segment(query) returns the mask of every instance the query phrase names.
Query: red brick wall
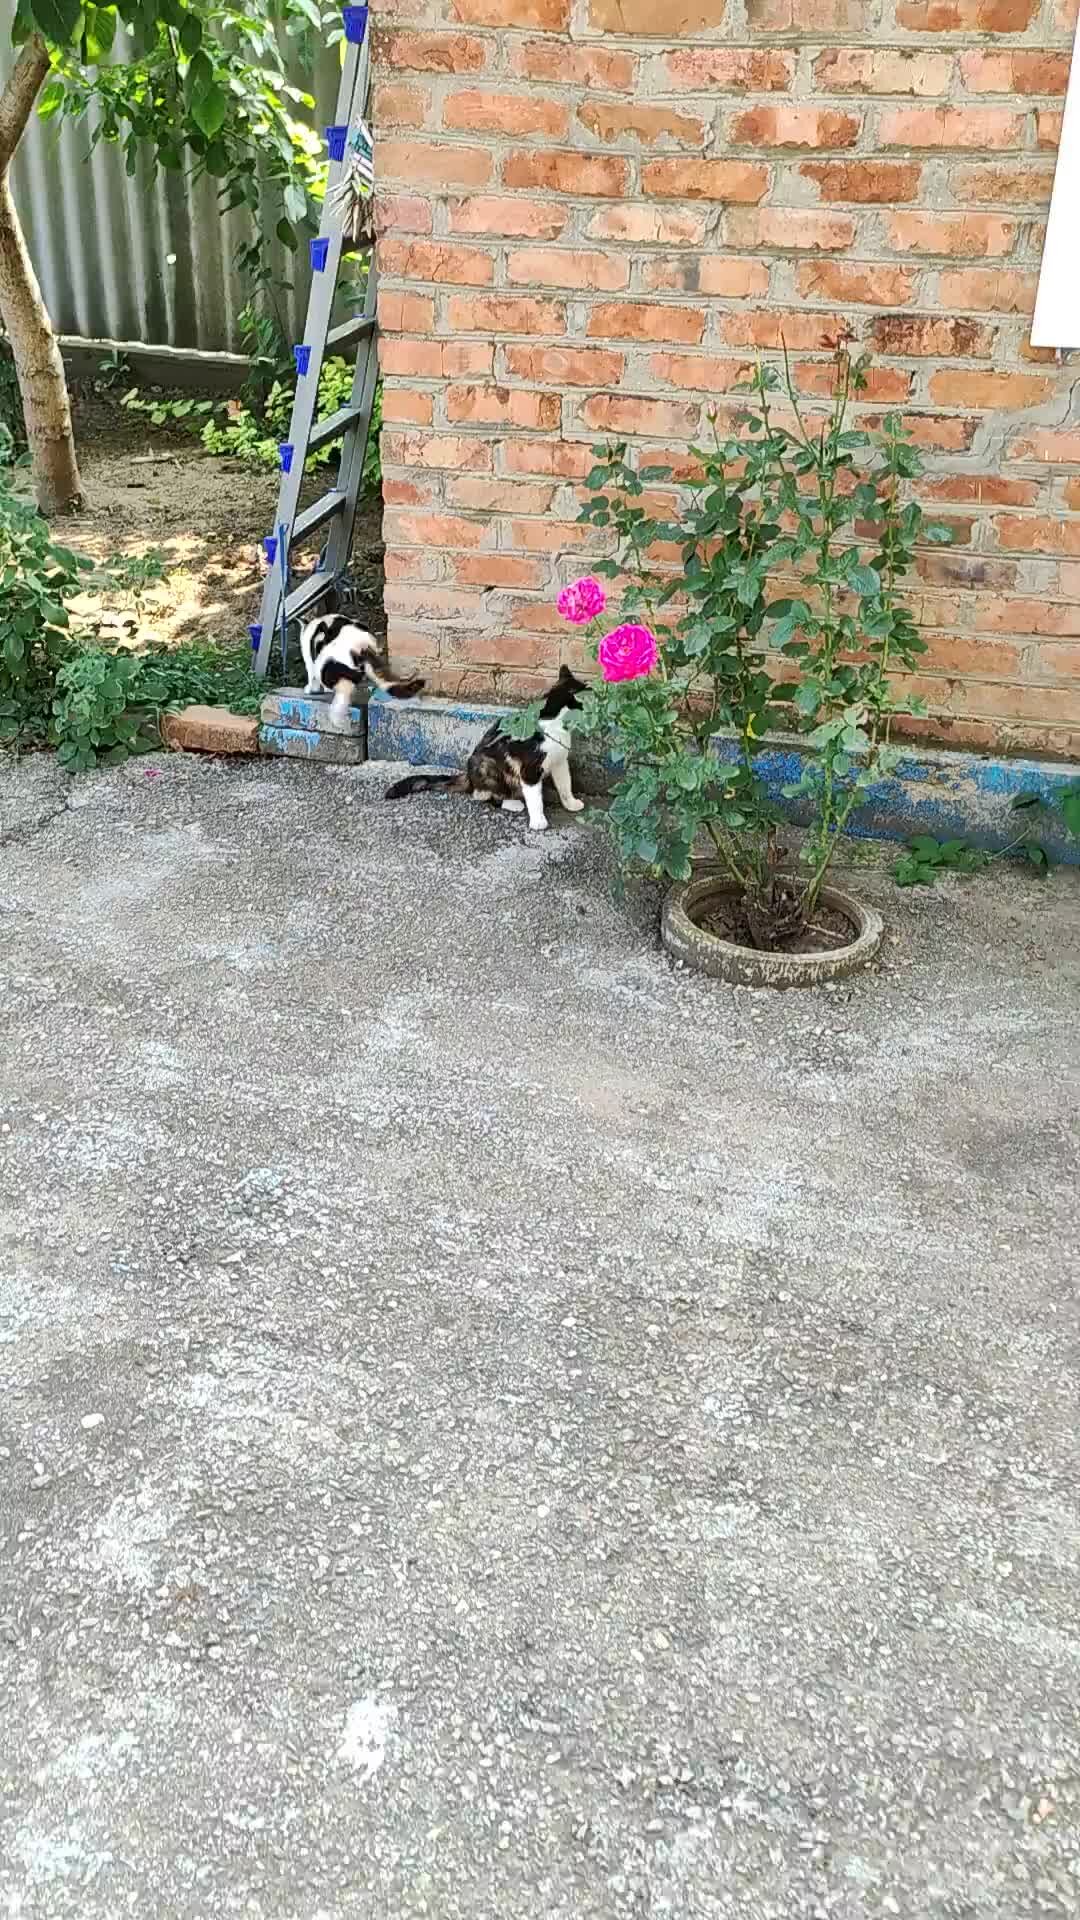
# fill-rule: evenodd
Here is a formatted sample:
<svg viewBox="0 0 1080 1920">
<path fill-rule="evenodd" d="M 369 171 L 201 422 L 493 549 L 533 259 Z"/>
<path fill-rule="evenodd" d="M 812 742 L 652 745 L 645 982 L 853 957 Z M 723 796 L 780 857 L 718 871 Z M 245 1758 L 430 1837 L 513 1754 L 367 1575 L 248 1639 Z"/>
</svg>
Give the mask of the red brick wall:
<svg viewBox="0 0 1080 1920">
<path fill-rule="evenodd" d="M 908 415 L 928 462 L 921 496 L 953 524 L 956 544 L 921 555 L 912 595 L 931 650 L 921 682 L 937 738 L 1065 753 L 1080 750 L 1080 427 L 1068 418 L 1075 368 L 1027 344 L 1076 0 L 376 0 L 376 154 L 380 197 L 388 614 L 398 661 L 422 663 L 444 691 L 530 692 L 567 650 L 551 603 L 558 586 L 581 571 L 598 536 L 574 525 L 593 441 L 627 435 L 650 461 L 686 447 L 711 402 L 727 394 L 755 350 L 775 351 L 783 330 L 804 393 L 821 392 L 829 337 L 847 319 L 876 357 L 865 412 L 896 404 Z"/>
</svg>

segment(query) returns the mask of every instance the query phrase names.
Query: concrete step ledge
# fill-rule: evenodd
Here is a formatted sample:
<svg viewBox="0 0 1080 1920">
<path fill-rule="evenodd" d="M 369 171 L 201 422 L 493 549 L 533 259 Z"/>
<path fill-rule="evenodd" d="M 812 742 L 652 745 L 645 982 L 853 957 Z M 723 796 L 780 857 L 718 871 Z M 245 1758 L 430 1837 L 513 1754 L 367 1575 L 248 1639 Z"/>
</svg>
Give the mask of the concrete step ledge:
<svg viewBox="0 0 1080 1920">
<path fill-rule="evenodd" d="M 340 734 L 293 727 L 263 725 L 259 730 L 259 750 L 263 755 L 291 757 L 317 763 L 335 765 L 362 765 L 366 757 L 363 736 L 355 733 Z"/>
<path fill-rule="evenodd" d="M 1037 792 L 1052 808 L 1054 795 L 1080 776 L 1080 764 L 999 758 L 955 750 L 913 746 L 890 777 L 873 786 L 849 831 L 853 837 L 904 841 L 921 832 L 942 839 L 958 837 L 989 851 L 998 851 L 1014 840 L 1024 824 L 1010 804 L 1020 793 Z M 375 693 L 368 706 L 368 758 L 435 767 L 461 767 L 486 727 L 511 712 L 511 707 L 456 702 L 425 696 L 403 703 Z M 782 799 L 782 787 L 796 783 L 809 756 L 798 736 L 775 736 L 755 759 L 770 793 L 794 824 L 805 824 L 810 814 L 806 804 Z M 585 793 L 603 793 L 617 776 L 614 764 L 585 744 L 573 752 L 576 785 Z M 1080 865 L 1080 843 L 1069 834 L 1060 815 L 1052 811 L 1040 821 L 1035 834 L 1055 861 Z M 728 736 L 716 735 L 713 748 L 721 758 L 735 758 L 735 742 Z"/>
<path fill-rule="evenodd" d="M 263 726 L 293 728 L 316 733 L 344 733 L 347 729 L 330 726 L 331 695 L 312 695 L 301 689 L 276 689 L 265 696 L 260 709 L 260 718 Z M 366 697 L 352 706 L 348 712 L 348 732 L 363 739 L 366 732 Z"/>
</svg>

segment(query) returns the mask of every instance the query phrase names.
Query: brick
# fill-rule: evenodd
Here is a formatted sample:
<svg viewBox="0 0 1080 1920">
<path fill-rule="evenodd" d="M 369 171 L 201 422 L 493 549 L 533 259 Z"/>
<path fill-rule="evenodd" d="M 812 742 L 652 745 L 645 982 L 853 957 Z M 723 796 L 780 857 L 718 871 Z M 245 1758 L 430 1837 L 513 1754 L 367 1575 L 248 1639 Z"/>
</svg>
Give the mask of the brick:
<svg viewBox="0 0 1080 1920">
<path fill-rule="evenodd" d="M 542 515 L 550 510 L 555 494 L 555 485 L 509 481 L 503 477 L 487 478 L 482 476 L 466 475 L 447 480 L 447 497 L 450 505 L 483 513 Z M 489 531 L 488 523 L 480 523 L 482 531 Z"/>
<path fill-rule="evenodd" d="M 384 389 L 382 413 L 384 422 L 391 424 L 407 424 L 430 425 L 433 418 L 433 395 L 429 392 L 418 392 L 390 384 Z"/>
<path fill-rule="evenodd" d="M 492 537 L 492 526 L 482 521 L 472 521 L 452 513 L 387 513 L 384 524 L 384 536 L 389 547 L 395 544 L 433 549 L 460 548 L 476 549 Z"/>
<path fill-rule="evenodd" d="M 907 371 L 879 366 L 872 366 L 866 370 L 866 384 L 859 396 L 863 401 L 897 404 L 907 401 L 910 396 L 913 376 Z M 822 397 L 832 397 L 835 377 L 832 361 L 797 363 L 793 370 L 795 384 L 799 391 Z"/>
<path fill-rule="evenodd" d="M 481 72 L 486 67 L 488 47 L 484 41 L 461 33 L 394 31 L 378 31 L 375 39 L 377 70 L 383 72 L 418 71 L 423 72 L 444 72 L 458 75 Z"/>
<path fill-rule="evenodd" d="M 1056 151 L 1060 144 L 1063 119 L 1063 113 L 1040 110 L 1036 118 L 1036 137 L 1038 148 L 1045 150 Z"/>
<path fill-rule="evenodd" d="M 700 416 L 700 404 L 661 399 L 602 394 L 594 396 L 585 403 L 582 409 L 582 419 L 591 430 L 607 433 L 647 436 L 651 438 L 686 435 L 691 436 L 696 433 Z"/>
<path fill-rule="evenodd" d="M 577 291 L 620 291 L 628 285 L 629 263 L 626 257 L 602 252 L 546 248 L 542 249 L 513 249 L 507 255 L 506 277 L 509 284 L 571 288 Z"/>
<path fill-rule="evenodd" d="M 625 143 L 653 146 L 666 142 L 699 150 L 704 146 L 707 136 L 706 123 L 699 117 L 676 111 L 672 108 L 589 102 L 578 109 L 577 119 L 594 137 L 608 144 Z"/>
<path fill-rule="evenodd" d="M 681 291 L 730 298 L 760 297 L 767 293 L 770 280 L 769 267 L 762 261 L 741 259 L 721 255 L 702 258 L 698 253 L 679 256 L 648 256 L 640 268 L 640 286 L 643 291 Z"/>
<path fill-rule="evenodd" d="M 665 158 L 644 163 L 642 167 L 642 191 L 647 195 L 680 199 L 701 199 L 755 204 L 762 199 L 770 183 L 769 171 L 765 166 L 738 161 Z"/>
<path fill-rule="evenodd" d="M 379 235 L 390 233 L 406 233 L 431 234 L 434 214 L 430 200 L 416 195 L 377 192 L 375 213 L 376 229 Z"/>
<path fill-rule="evenodd" d="M 655 354 L 648 360 L 650 378 L 676 387 L 710 395 L 729 390 L 749 371 L 744 361 L 736 357 L 725 359 L 704 355 Z"/>
<path fill-rule="evenodd" d="M 1034 429 L 1022 438 L 1011 443 L 1008 449 L 1008 457 L 1018 460 L 1048 462 L 1055 464 L 1080 464 L 1080 429 L 1039 428 Z"/>
<path fill-rule="evenodd" d="M 954 168 L 949 175 L 950 190 L 956 200 L 974 205 L 1001 204 L 1027 208 L 1043 208 L 1049 206 L 1054 170 L 1031 165 L 1025 156 L 1023 163 L 1007 167 L 981 166 Z"/>
<path fill-rule="evenodd" d="M 567 107 L 561 102 L 529 94 L 517 94 L 476 89 L 465 89 L 447 96 L 443 106 L 443 125 L 449 129 L 477 132 L 490 132 L 501 136 L 518 138 L 539 135 L 552 138 L 565 138 L 570 117 Z"/>
<path fill-rule="evenodd" d="M 1040 674 L 1058 680 L 1066 678 L 1080 678 L 1080 643 L 1045 641 L 1035 652 L 1035 666 Z"/>
<path fill-rule="evenodd" d="M 558 386 L 613 387 L 619 383 L 624 369 L 624 355 L 616 351 L 580 346 L 566 348 L 554 347 L 509 346 L 505 349 L 507 369 L 512 377 Z"/>
<path fill-rule="evenodd" d="M 1053 381 L 1046 377 L 1032 374 L 958 369 L 946 369 L 932 374 L 929 385 L 930 400 L 939 405 L 988 410 L 995 409 L 1016 410 L 1041 404 L 1053 391 Z"/>
<path fill-rule="evenodd" d="M 962 54 L 959 63 L 960 76 L 966 89 L 977 94 L 986 93 L 1046 95 L 1064 95 L 1067 89 L 1070 63 L 1068 54 L 1038 50 L 995 52 L 972 50 Z"/>
<path fill-rule="evenodd" d="M 705 313 L 699 308 L 666 306 L 655 304 L 610 302 L 597 304 L 588 313 L 587 330 L 589 337 L 669 342 L 694 345 L 700 343 L 705 325 Z"/>
<path fill-rule="evenodd" d="M 443 284 L 480 286 L 491 284 L 494 274 L 494 260 L 491 254 L 478 249 L 425 239 L 394 239 L 388 236 L 381 243 L 378 256 L 379 271 L 385 276 Z"/>
<path fill-rule="evenodd" d="M 429 334 L 434 331 L 434 299 L 430 296 L 380 286 L 378 294 L 378 320 L 381 333 L 414 333 Z"/>
<path fill-rule="evenodd" d="M 728 345 L 778 351 L 786 345 L 790 351 L 829 350 L 848 323 L 844 314 L 800 311 L 793 312 L 761 311 L 730 311 L 720 315 L 719 327 L 721 339 Z"/>
<path fill-rule="evenodd" d="M 729 245 L 766 247 L 782 250 L 811 249 L 815 251 L 846 250 L 855 238 L 855 219 L 851 214 L 820 211 L 815 209 L 769 207 L 760 209 L 733 209 L 724 216 L 724 236 Z"/>
<path fill-rule="evenodd" d="M 819 297 L 827 300 L 894 307 L 904 305 L 912 298 L 914 283 L 912 274 L 905 269 L 879 265 L 867 265 L 824 260 L 799 266 L 796 276 L 798 292 L 807 297 Z"/>
<path fill-rule="evenodd" d="M 493 196 L 477 196 L 449 202 L 449 226 L 452 234 L 491 235 L 510 238 L 553 239 L 559 237 L 567 224 L 569 209 L 556 203 L 545 203 L 530 199 Z"/>
<path fill-rule="evenodd" d="M 1080 480 L 1074 477 L 1066 481 L 1064 488 L 1064 499 L 1067 507 L 1074 511 L 1080 508 Z"/>
<path fill-rule="evenodd" d="M 582 480 L 591 470 L 595 460 L 588 445 L 552 440 L 522 440 L 507 439 L 502 444 L 502 462 L 508 472 L 540 476 L 551 475 L 564 479 Z"/>
<path fill-rule="evenodd" d="M 421 482 L 384 474 L 382 488 L 383 503 L 385 507 L 430 505 L 436 502 L 438 497 L 438 482 L 426 481 Z"/>
<path fill-rule="evenodd" d="M 523 550 L 531 552 L 558 552 L 584 546 L 595 548 L 605 545 L 604 537 L 598 538 L 597 529 L 553 522 L 546 520 L 511 520 L 510 525 L 512 543 Z"/>
<path fill-rule="evenodd" d="M 917 413 L 905 417 L 905 426 L 915 446 L 936 451 L 967 451 L 972 443 L 979 423 L 977 419 Z M 882 424 L 881 418 L 868 415 L 859 424 L 878 431 Z"/>
<path fill-rule="evenodd" d="M 747 0 L 747 22 L 751 30 L 772 33 L 829 34 L 858 33 L 869 28 L 867 0 Z"/>
<path fill-rule="evenodd" d="M 621 197 L 627 190 L 629 177 L 627 160 L 614 156 L 589 155 L 574 151 L 537 151 L 509 153 L 503 164 L 503 183 L 507 188 L 568 193 L 576 197 L 593 196 Z"/>
<path fill-rule="evenodd" d="M 568 32 L 570 21 L 570 0 L 449 0 L 449 11 L 453 19 L 465 25 L 501 28 L 521 28 L 553 32 Z"/>
<path fill-rule="evenodd" d="M 176 750 L 228 754 L 256 754 L 259 750 L 259 721 L 254 717 L 237 715 L 224 708 L 194 703 L 174 713 L 167 713 L 162 717 L 161 729 L 165 745 Z"/>
<path fill-rule="evenodd" d="M 818 151 L 837 151 L 854 145 L 862 122 L 859 116 L 837 109 L 796 106 L 758 105 L 733 116 L 728 129 L 728 137 L 732 144 L 774 148 L 808 148 Z"/>
<path fill-rule="evenodd" d="M 873 319 L 870 328 L 870 339 L 875 351 L 884 355 L 938 358 L 986 358 L 992 351 L 996 334 L 993 329 L 977 321 L 936 315 L 889 315 Z"/>
<path fill-rule="evenodd" d="M 663 64 L 664 81 L 661 89 L 710 93 L 721 91 L 748 93 L 786 91 L 790 86 L 795 72 L 795 57 L 791 53 L 769 50 L 701 46 L 695 48 L 675 51 L 665 56 Z"/>
<path fill-rule="evenodd" d="M 494 347 L 488 343 L 464 341 L 421 340 L 396 337 L 392 334 L 384 337 L 379 344 L 380 369 L 383 375 L 432 379 L 455 378 L 490 375 L 493 369 Z"/>
<path fill-rule="evenodd" d="M 898 0 L 896 18 L 898 27 L 915 32 L 977 32 L 998 34 L 1023 33 L 1030 25 L 1038 7 L 1039 0 Z"/>
<path fill-rule="evenodd" d="M 387 127 L 417 129 L 425 126 L 432 108 L 431 89 L 384 82 L 376 87 L 373 94 L 372 117 L 373 124 L 381 129 Z"/>
<path fill-rule="evenodd" d="M 860 94 L 881 95 L 904 94 L 922 98 L 948 93 L 953 69 L 953 55 L 929 52 L 892 50 L 882 51 L 846 48 L 827 50 L 814 63 L 815 84 L 824 93 L 852 91 Z"/>
<path fill-rule="evenodd" d="M 561 419 L 561 400 L 559 395 L 499 386 L 460 385 L 447 387 L 445 396 L 446 416 L 450 424 L 488 424 L 550 432 L 559 426 Z"/>
<path fill-rule="evenodd" d="M 939 278 L 938 303 L 945 311 L 968 308 L 980 311 L 1028 314 L 1033 310 L 1038 276 L 1002 269 L 972 269 L 943 272 Z"/>
<path fill-rule="evenodd" d="M 326 764 L 359 764 L 366 758 L 362 733 L 338 735 L 311 730 L 273 725 L 256 726 L 257 728 L 257 750 L 265 755 L 290 757 Z"/>
<path fill-rule="evenodd" d="M 1080 519 L 1072 520 L 1033 516 L 1005 516 L 997 517 L 993 524 L 999 546 L 1002 550 L 1074 557 L 1080 554 Z"/>
<path fill-rule="evenodd" d="M 590 28 L 624 35 L 661 36 L 667 39 L 675 39 L 684 34 L 716 30 L 724 23 L 727 0 L 661 0 L 659 7 L 656 0 L 589 0 L 588 17 Z"/>
<path fill-rule="evenodd" d="M 997 257 L 1008 254 L 1015 245 L 1019 223 L 995 215 L 976 213 L 954 216 L 904 211 L 891 216 L 887 224 L 889 244 L 895 251 L 968 258 Z"/>
<path fill-rule="evenodd" d="M 492 447 L 486 440 L 445 434 L 414 435 L 393 433 L 384 433 L 382 441 L 382 454 L 385 465 L 479 471 L 489 471 L 492 466 Z"/>
<path fill-rule="evenodd" d="M 999 474 L 954 474 L 935 478 L 924 477 L 919 484 L 920 497 L 925 501 L 970 502 L 979 505 L 995 505 L 1022 506 L 1034 504 L 1038 496 L 1039 488 L 1035 482 L 1007 479 Z"/>
<path fill-rule="evenodd" d="M 514 553 L 493 552 L 489 553 L 455 554 L 449 556 L 450 576 L 466 585 L 488 588 L 500 588 L 522 590 L 539 589 L 548 583 L 549 565 Z M 501 641 L 495 641 L 495 657 L 502 658 Z"/>
<path fill-rule="evenodd" d="M 614 92 L 631 92 L 635 85 L 637 64 L 632 54 L 544 41 L 512 42 L 506 52 L 509 71 L 515 76 L 534 81 Z"/>
<path fill-rule="evenodd" d="M 431 552 L 417 549 L 390 549 L 384 555 L 384 578 L 387 583 L 414 582 L 430 582 L 441 576 L 444 571 L 440 557 Z"/>
<path fill-rule="evenodd" d="M 481 627 L 484 602 L 483 593 L 465 594 L 460 588 L 425 585 L 396 586 L 386 593 L 387 614 L 403 615 L 410 620 L 428 619 L 461 627 L 476 628 Z"/>
<path fill-rule="evenodd" d="M 591 215 L 584 236 L 592 240 L 622 241 L 632 244 L 653 244 L 699 246 L 704 242 L 709 217 L 703 211 L 658 207 L 631 203 L 626 205 L 602 207 Z"/>
<path fill-rule="evenodd" d="M 920 189 L 922 169 L 917 163 L 884 162 L 860 159 L 833 163 L 804 163 L 799 170 L 802 177 L 814 182 L 819 188 L 821 199 L 829 203 L 876 204 L 894 204 L 914 200 Z"/>
<path fill-rule="evenodd" d="M 1024 118 L 1003 108 L 938 106 L 929 108 L 889 109 L 882 114 L 878 140 L 882 147 L 933 149 L 1010 150 L 1023 145 Z"/>
<path fill-rule="evenodd" d="M 384 140 L 379 145 L 379 180 L 401 181 L 414 188 L 422 184 L 440 190 L 485 186 L 491 179 L 494 168 L 492 154 L 484 148 L 453 145 L 446 142 L 423 143 L 418 141 Z"/>
<path fill-rule="evenodd" d="M 556 334 L 562 336 L 565 332 L 565 305 L 561 302 L 510 296 L 460 296 L 452 296 L 448 304 L 447 324 L 450 332 L 521 333 L 533 335 Z"/>
<path fill-rule="evenodd" d="M 927 672 L 939 671 L 949 674 L 982 677 L 988 676 L 1004 678 L 1014 676 L 1020 671 L 1021 655 L 1017 647 L 1006 643 L 936 634 L 929 639 L 929 650 L 924 663 Z"/>
<path fill-rule="evenodd" d="M 1037 636 L 1080 636 L 1080 607 L 1074 604 L 1064 604 L 1032 599 L 1005 599 L 995 595 L 984 598 L 976 596 L 971 604 L 972 623 L 978 630 Z"/>
</svg>

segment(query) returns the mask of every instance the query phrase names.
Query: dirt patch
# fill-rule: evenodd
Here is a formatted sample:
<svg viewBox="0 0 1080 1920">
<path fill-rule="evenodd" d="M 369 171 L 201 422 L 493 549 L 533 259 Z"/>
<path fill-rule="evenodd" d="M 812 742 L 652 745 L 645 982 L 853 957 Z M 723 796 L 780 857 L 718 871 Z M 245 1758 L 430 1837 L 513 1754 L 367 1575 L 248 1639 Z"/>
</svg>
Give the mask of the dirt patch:
<svg viewBox="0 0 1080 1920">
<path fill-rule="evenodd" d="M 196 438 L 175 428 L 154 426 L 95 394 L 75 401 L 75 431 L 87 503 L 81 515 L 60 517 L 53 523 L 57 538 L 100 565 L 116 554 L 130 558 L 160 553 L 166 576 L 138 594 L 91 590 L 74 604 L 77 615 L 103 622 L 103 634 L 129 646 L 169 646 L 196 639 L 248 645 L 247 624 L 257 619 L 265 571 L 261 540 L 272 530 L 279 477 L 275 471 L 204 453 Z M 380 636 L 385 632 L 380 502 L 365 504 L 357 518 L 351 561 L 355 605 L 365 624 Z M 332 484 L 333 468 L 323 468 L 304 483 L 303 502 L 316 497 Z M 298 579 L 318 561 L 318 536 L 296 554 Z"/>
<path fill-rule="evenodd" d="M 788 954 L 811 954 L 834 951 L 853 942 L 858 937 L 858 928 L 843 914 L 819 902 L 811 923 L 777 944 L 775 951 Z M 711 898 L 705 906 L 691 915 L 694 925 L 713 937 L 753 949 L 754 945 L 741 901 L 737 897 L 718 895 Z"/>
</svg>

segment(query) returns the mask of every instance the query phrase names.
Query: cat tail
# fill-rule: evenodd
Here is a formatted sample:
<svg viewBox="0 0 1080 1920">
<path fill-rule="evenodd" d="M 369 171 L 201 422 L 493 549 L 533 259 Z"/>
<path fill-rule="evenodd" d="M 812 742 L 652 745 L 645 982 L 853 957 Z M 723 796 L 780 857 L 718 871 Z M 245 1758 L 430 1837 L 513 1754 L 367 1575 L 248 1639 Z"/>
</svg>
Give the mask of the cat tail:
<svg viewBox="0 0 1080 1920">
<path fill-rule="evenodd" d="M 404 798 L 422 792 L 465 792 L 469 791 L 467 774 L 463 772 L 456 774 L 421 774 L 410 776 L 395 783 L 387 790 L 384 798 L 388 800 Z"/>
<path fill-rule="evenodd" d="M 422 691 L 426 683 L 424 677 L 415 677 L 403 680 L 396 679 L 392 676 L 386 656 L 377 656 L 365 651 L 363 665 L 364 673 L 370 683 L 393 699 L 403 700 L 414 697 Z"/>
</svg>

